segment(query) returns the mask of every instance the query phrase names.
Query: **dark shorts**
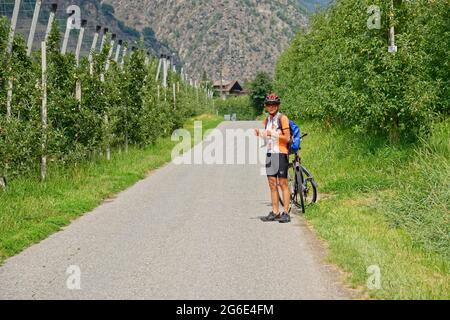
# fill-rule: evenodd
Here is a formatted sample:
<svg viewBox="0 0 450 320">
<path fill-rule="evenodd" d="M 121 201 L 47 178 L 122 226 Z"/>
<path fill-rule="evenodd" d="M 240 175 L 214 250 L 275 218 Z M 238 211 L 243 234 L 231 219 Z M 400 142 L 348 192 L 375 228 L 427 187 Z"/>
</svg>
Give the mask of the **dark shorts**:
<svg viewBox="0 0 450 320">
<path fill-rule="evenodd" d="M 289 164 L 288 155 L 286 154 L 278 153 L 280 154 L 274 153 L 272 154 L 268 153 L 266 159 L 266 173 L 268 177 L 288 178 L 288 170 Z"/>
</svg>

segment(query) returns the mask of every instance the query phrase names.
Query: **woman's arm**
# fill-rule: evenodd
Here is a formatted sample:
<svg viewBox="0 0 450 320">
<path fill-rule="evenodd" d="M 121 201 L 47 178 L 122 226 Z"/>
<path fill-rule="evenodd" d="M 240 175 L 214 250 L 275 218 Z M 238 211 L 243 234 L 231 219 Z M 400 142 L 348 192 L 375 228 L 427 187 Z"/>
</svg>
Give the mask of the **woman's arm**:
<svg viewBox="0 0 450 320">
<path fill-rule="evenodd" d="M 281 120 L 281 124 L 282 130 L 278 129 L 276 133 L 271 135 L 279 139 L 280 142 L 285 143 L 289 143 L 291 138 L 289 125 L 289 121 L 287 117 L 285 116 L 283 116 Z"/>
</svg>

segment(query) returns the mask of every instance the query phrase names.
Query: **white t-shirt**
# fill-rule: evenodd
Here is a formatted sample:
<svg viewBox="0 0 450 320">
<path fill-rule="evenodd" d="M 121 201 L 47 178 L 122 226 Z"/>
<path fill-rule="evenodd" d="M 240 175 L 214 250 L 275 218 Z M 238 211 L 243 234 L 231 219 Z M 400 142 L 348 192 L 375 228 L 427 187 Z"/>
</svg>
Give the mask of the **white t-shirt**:
<svg viewBox="0 0 450 320">
<path fill-rule="evenodd" d="M 266 138 L 267 152 L 268 153 L 280 153 L 279 142 L 278 144 L 279 135 L 281 128 L 279 128 L 279 124 L 282 122 L 278 119 L 281 117 L 281 113 L 278 112 L 272 119 L 270 116 L 267 119 L 267 123 L 265 128 L 267 131 L 271 131 L 271 136 Z"/>
</svg>

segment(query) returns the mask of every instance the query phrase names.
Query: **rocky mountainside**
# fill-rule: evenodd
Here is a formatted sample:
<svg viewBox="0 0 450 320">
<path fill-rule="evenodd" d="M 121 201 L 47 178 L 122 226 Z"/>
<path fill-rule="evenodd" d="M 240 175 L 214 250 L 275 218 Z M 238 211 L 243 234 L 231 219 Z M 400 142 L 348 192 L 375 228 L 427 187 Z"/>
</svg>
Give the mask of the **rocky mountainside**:
<svg viewBox="0 0 450 320">
<path fill-rule="evenodd" d="M 308 11 L 311 12 L 315 11 L 315 10 L 327 7 L 333 0 L 298 0 L 298 3 L 301 8 L 303 8 Z"/>
<path fill-rule="evenodd" d="M 308 22 L 305 7 L 300 5 L 303 0 L 255 0 L 102 0 L 114 7 L 115 15 L 140 31 L 149 25 L 155 32 L 156 36 L 166 42 L 178 52 L 182 61 L 184 61 L 187 72 L 195 78 L 199 78 L 205 70 L 209 78 L 220 79 L 221 69 L 224 79 L 239 79 L 243 81 L 251 79 L 259 70 L 273 72 L 276 59 L 300 28 L 305 28 Z M 325 0 L 312 0 L 321 2 Z M 311 0 L 305 0 L 310 4 Z"/>
</svg>

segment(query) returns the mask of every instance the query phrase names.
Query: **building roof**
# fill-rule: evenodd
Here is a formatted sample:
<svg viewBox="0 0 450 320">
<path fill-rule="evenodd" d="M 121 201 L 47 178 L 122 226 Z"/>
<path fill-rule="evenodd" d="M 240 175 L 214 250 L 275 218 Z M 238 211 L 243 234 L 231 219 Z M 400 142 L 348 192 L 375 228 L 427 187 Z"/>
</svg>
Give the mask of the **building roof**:
<svg viewBox="0 0 450 320">
<path fill-rule="evenodd" d="M 224 87 L 226 87 L 230 85 L 235 83 L 237 81 L 235 80 L 216 80 L 215 82 L 214 80 L 213 86 L 215 86 L 219 87 L 223 84 Z"/>
<path fill-rule="evenodd" d="M 230 91 L 236 84 L 240 87 L 241 87 L 238 81 L 236 80 L 216 80 L 218 81 L 214 81 L 213 86 L 220 91 Z"/>
</svg>

